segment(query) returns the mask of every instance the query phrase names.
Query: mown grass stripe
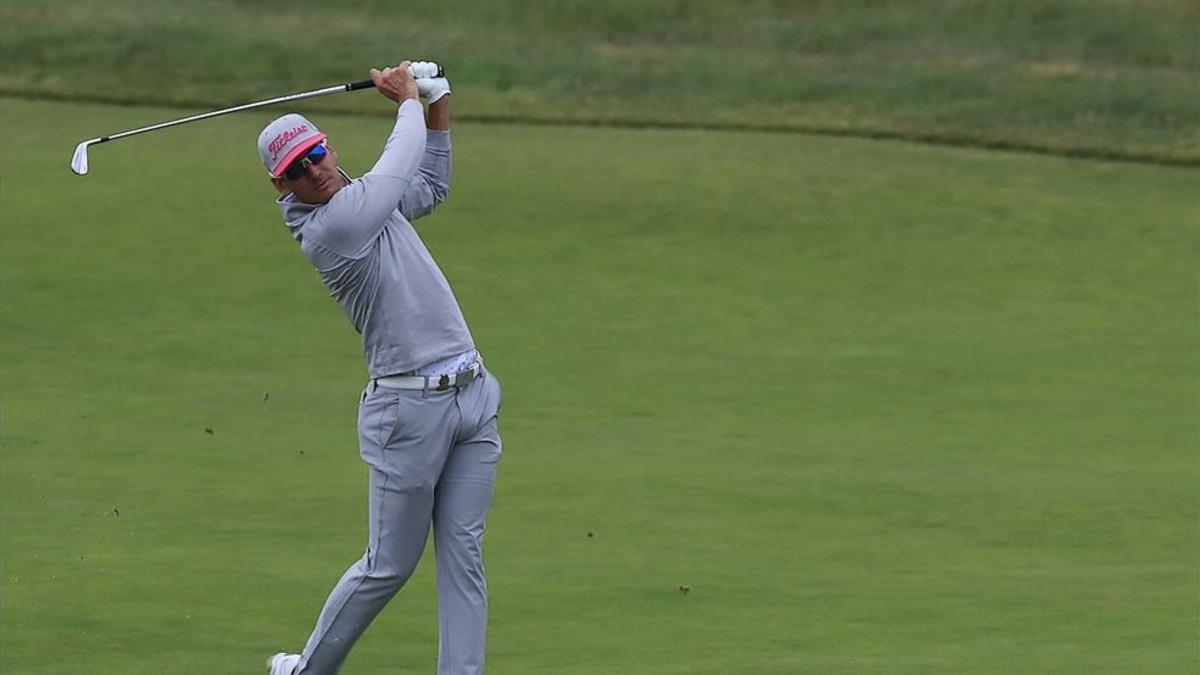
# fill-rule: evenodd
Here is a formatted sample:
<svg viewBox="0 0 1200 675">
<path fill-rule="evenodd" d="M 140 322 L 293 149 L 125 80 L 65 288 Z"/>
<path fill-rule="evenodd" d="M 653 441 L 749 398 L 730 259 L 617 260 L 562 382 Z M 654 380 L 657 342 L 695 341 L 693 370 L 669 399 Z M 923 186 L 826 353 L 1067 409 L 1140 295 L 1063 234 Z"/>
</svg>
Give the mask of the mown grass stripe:
<svg viewBox="0 0 1200 675">
<path fill-rule="evenodd" d="M 917 132 L 864 128 L 837 128 L 799 122 L 792 124 L 745 124 L 628 117 L 624 118 L 546 117 L 484 113 L 456 112 L 455 120 L 487 124 L 521 124 L 541 126 L 672 129 L 801 134 L 900 141 L 956 147 L 964 147 L 1085 159 L 1156 165 L 1190 167 L 1200 166 L 1200 156 L 1195 157 L 1088 147 L 1055 147 L 1000 138 L 992 139 L 941 132 Z M 216 109 L 238 104 L 197 101 L 127 99 L 120 97 L 89 95 L 68 95 L 51 92 L 27 91 L 0 88 L 0 97 L 32 101 L 52 101 L 74 103 L 91 103 L 132 107 L 201 108 Z M 390 113 L 350 109 L 336 109 L 327 112 L 341 115 L 383 117 Z"/>
</svg>

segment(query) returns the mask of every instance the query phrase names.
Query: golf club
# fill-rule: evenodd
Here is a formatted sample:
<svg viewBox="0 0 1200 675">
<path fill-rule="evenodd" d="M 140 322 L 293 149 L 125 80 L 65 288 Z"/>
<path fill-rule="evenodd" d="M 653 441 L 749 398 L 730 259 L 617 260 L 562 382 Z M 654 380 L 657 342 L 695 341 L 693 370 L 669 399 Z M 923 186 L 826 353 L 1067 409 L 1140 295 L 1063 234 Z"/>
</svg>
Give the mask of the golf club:
<svg viewBox="0 0 1200 675">
<path fill-rule="evenodd" d="M 302 100 L 337 93 L 373 88 L 375 85 L 371 79 L 344 83 L 313 90 L 286 95 L 168 121 L 140 128 L 119 132 L 80 142 L 76 147 L 71 162 L 71 170 L 78 175 L 85 175 L 89 172 L 88 151 L 89 146 L 170 127 L 211 118 L 231 113 L 258 108 L 280 103 Z M 416 78 L 444 77 L 444 70 L 440 65 L 430 62 L 428 69 L 420 69 L 410 66 L 409 73 Z"/>
</svg>

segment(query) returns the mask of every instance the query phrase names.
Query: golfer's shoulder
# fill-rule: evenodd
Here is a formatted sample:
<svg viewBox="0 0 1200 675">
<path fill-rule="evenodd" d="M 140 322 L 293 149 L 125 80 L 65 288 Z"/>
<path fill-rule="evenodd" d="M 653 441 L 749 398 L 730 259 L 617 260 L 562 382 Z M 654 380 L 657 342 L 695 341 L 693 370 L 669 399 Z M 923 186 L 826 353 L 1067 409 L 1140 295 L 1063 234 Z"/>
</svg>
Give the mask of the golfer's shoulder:
<svg viewBox="0 0 1200 675">
<path fill-rule="evenodd" d="M 340 268 L 347 264 L 362 260 L 370 255 L 379 245 L 379 237 L 362 240 L 346 236 L 346 233 L 328 229 L 314 228 L 312 230 L 306 229 L 300 247 L 306 258 L 322 271 Z"/>
<path fill-rule="evenodd" d="M 303 232 L 318 245 L 341 256 L 356 259 L 362 257 L 373 243 L 377 241 L 394 221 L 403 219 L 394 202 L 390 202 L 384 209 L 361 198 L 360 180 L 355 180 L 340 190 L 325 204 L 313 211 L 303 225 Z"/>
</svg>

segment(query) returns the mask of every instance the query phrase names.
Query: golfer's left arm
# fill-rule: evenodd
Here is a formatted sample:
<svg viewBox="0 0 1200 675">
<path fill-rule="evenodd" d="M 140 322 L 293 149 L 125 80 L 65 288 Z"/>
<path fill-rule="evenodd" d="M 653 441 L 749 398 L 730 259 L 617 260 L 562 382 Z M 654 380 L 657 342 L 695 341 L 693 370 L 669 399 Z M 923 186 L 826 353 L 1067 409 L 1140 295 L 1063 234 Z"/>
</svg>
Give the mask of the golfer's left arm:
<svg viewBox="0 0 1200 675">
<path fill-rule="evenodd" d="M 448 196 L 452 171 L 452 156 L 450 132 L 450 100 L 448 83 L 443 79 L 438 85 L 437 98 L 428 105 L 426 116 L 426 141 L 424 155 L 417 171 L 401 196 L 398 207 L 404 217 L 411 221 L 429 214 Z"/>
</svg>

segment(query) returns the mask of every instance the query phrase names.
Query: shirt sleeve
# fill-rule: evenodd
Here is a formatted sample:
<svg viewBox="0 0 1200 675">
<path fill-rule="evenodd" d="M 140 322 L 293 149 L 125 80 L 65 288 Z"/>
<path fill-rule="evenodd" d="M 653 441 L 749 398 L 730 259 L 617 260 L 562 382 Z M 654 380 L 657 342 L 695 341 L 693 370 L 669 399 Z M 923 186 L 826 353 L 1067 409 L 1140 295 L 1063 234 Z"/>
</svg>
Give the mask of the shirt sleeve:
<svg viewBox="0 0 1200 675">
<path fill-rule="evenodd" d="M 449 192 L 452 166 L 450 131 L 428 130 L 427 133 L 424 157 L 416 173 L 401 197 L 399 207 L 402 214 L 411 221 L 431 213 L 438 204 L 445 200 Z"/>
<path fill-rule="evenodd" d="M 319 210 L 316 220 L 305 227 L 305 234 L 332 251 L 348 257 L 357 257 L 381 232 L 413 178 L 425 149 L 426 137 L 423 109 L 419 101 L 409 98 L 398 107 L 396 122 L 380 157 L 371 170 L 336 193 L 324 207 Z"/>
</svg>

